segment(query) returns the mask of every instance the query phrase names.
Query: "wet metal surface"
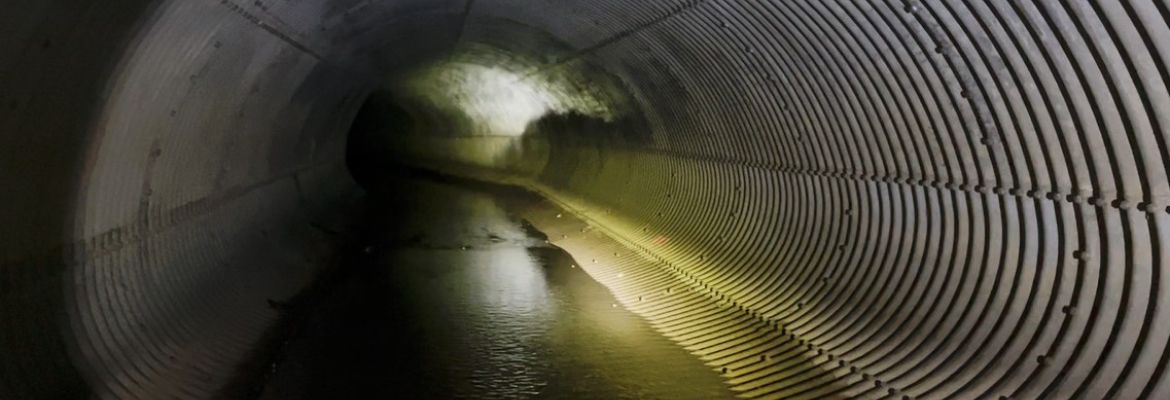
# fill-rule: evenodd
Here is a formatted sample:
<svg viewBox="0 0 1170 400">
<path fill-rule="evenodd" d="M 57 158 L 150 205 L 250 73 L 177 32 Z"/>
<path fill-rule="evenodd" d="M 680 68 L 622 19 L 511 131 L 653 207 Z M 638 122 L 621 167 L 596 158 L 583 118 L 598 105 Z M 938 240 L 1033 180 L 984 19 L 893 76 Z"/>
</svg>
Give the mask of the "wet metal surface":
<svg viewBox="0 0 1170 400">
<path fill-rule="evenodd" d="M 564 251 L 546 244 L 541 235 L 507 213 L 506 203 L 533 199 L 412 179 L 394 184 L 394 193 L 386 196 L 386 210 L 412 210 L 401 214 L 391 212 L 376 218 L 372 238 L 349 276 L 308 317 L 307 326 L 287 345 L 284 356 L 264 390 L 264 399 L 369 398 L 599 398 L 715 399 L 731 396 L 724 383 L 697 359 L 653 330 L 645 321 L 621 307 L 607 289 L 586 275 Z"/>
</svg>

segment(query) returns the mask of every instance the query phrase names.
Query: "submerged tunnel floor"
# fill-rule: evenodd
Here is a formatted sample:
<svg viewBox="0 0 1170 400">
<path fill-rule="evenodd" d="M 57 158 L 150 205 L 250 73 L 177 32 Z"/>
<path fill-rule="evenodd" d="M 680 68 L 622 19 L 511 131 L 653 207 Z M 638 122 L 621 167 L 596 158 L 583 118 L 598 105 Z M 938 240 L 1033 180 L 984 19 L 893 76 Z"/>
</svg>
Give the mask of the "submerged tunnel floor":
<svg viewBox="0 0 1170 400">
<path fill-rule="evenodd" d="M 300 331 L 285 344 L 282 356 L 262 389 L 262 399 L 383 398 L 501 398 L 712 399 L 732 397 L 719 375 L 656 331 L 645 320 L 621 307 L 608 290 L 579 268 L 567 253 L 546 243 L 542 234 L 509 212 L 510 207 L 542 200 L 519 190 L 439 180 L 429 177 L 394 175 L 385 193 L 371 194 L 375 213 L 366 223 L 366 246 L 358 247 L 345 276 L 309 307 Z"/>
</svg>

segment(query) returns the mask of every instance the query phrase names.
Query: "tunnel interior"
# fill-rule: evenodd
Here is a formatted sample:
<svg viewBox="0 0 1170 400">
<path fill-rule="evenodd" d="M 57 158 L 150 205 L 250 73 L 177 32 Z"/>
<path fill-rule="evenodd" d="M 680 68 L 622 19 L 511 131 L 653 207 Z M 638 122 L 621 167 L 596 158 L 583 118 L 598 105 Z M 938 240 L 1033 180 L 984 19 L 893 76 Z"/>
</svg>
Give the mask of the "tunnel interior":
<svg viewBox="0 0 1170 400">
<path fill-rule="evenodd" d="M 319 315 L 346 315 L 344 289 L 379 250 L 369 230 L 437 229 L 449 239 L 423 258 L 527 248 L 526 257 L 585 275 L 545 272 L 584 291 L 549 289 L 565 299 L 609 303 L 610 311 L 578 308 L 582 325 L 567 332 L 590 332 L 589 316 L 617 317 L 660 340 L 603 352 L 613 359 L 679 356 L 678 375 L 647 380 L 706 382 L 708 373 L 728 395 L 744 398 L 1083 398 L 1170 399 L 1170 274 L 1165 254 L 1170 228 L 1170 4 L 1162 0 L 1077 1 L 597 0 L 122 0 L 111 2 L 0 0 L 0 133 L 0 398 L 261 398 L 255 380 L 298 383 L 297 375 L 273 371 L 276 361 L 313 347 L 288 336 Z M 426 225 L 464 226 L 485 203 L 500 231 L 473 237 Z M 621 394 L 585 386 L 564 396 L 606 398 Z M 387 262 L 409 264 L 398 237 Z M 597 370 L 623 371 L 628 365 L 601 358 Z M 390 285 L 373 291 L 410 293 L 411 287 Z M 387 272 L 384 282 L 415 279 Z"/>
</svg>

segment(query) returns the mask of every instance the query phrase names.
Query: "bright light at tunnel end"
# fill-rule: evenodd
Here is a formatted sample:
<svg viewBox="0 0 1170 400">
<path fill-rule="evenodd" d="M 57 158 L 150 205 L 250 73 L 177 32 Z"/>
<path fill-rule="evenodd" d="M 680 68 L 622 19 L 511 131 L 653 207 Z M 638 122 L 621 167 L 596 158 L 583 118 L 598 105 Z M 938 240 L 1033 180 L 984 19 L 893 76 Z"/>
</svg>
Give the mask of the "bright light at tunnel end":
<svg viewBox="0 0 1170 400">
<path fill-rule="evenodd" d="M 551 93 L 531 80 L 502 68 L 460 63 L 443 70 L 440 74 L 449 85 L 442 86 L 446 92 L 441 94 L 454 101 L 456 105 L 490 134 L 505 136 L 522 136 L 529 124 L 543 116 L 558 106 L 557 98 Z"/>
<path fill-rule="evenodd" d="M 421 99 L 438 108 L 464 115 L 473 125 L 471 135 L 518 137 L 523 136 L 532 123 L 550 114 L 576 113 L 613 122 L 616 108 L 600 97 L 587 79 L 576 75 L 579 71 L 568 71 L 561 69 L 533 72 L 540 69 L 534 63 L 512 59 L 512 64 L 476 63 L 472 57 L 432 65 L 418 71 L 405 81 L 404 96 Z"/>
</svg>

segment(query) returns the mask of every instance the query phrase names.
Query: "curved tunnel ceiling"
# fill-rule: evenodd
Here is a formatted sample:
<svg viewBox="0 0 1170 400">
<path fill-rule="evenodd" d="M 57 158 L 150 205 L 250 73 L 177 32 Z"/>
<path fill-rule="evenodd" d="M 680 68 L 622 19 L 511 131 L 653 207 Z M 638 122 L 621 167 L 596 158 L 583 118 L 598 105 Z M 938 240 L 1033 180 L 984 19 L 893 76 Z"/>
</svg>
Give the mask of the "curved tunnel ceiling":
<svg viewBox="0 0 1170 400">
<path fill-rule="evenodd" d="M 734 366 L 721 372 L 745 397 L 1046 398 L 1170 398 L 1170 299 L 1165 255 L 1170 227 L 1169 77 L 1170 5 L 1161 0 L 1081 1 L 747 1 L 743 0 L 557 1 L 486 0 L 362 1 L 130 0 L 107 4 L 11 1 L 1 19 L 0 49 L 8 56 L 0 66 L 0 178 L 6 195 L 0 218 L 0 346 L 0 398 L 69 398 L 84 390 L 103 398 L 216 397 L 276 315 L 265 300 L 290 297 L 305 287 L 329 256 L 330 226 L 357 195 L 344 167 L 345 130 L 369 92 L 401 84 L 421 68 L 451 60 L 543 79 L 546 91 L 585 96 L 627 112 L 608 121 L 555 113 L 528 125 L 523 136 L 492 135 L 455 125 L 395 137 L 393 152 L 424 167 L 524 184 L 570 208 L 613 239 L 655 261 L 645 266 L 681 282 L 720 307 L 708 312 L 665 300 L 655 306 L 698 318 L 670 319 L 677 340 Z M 576 255 L 603 260 L 597 247 L 567 234 L 561 244 Z M 756 369 L 748 361 L 777 352 L 800 362 L 773 360 Z"/>
</svg>

